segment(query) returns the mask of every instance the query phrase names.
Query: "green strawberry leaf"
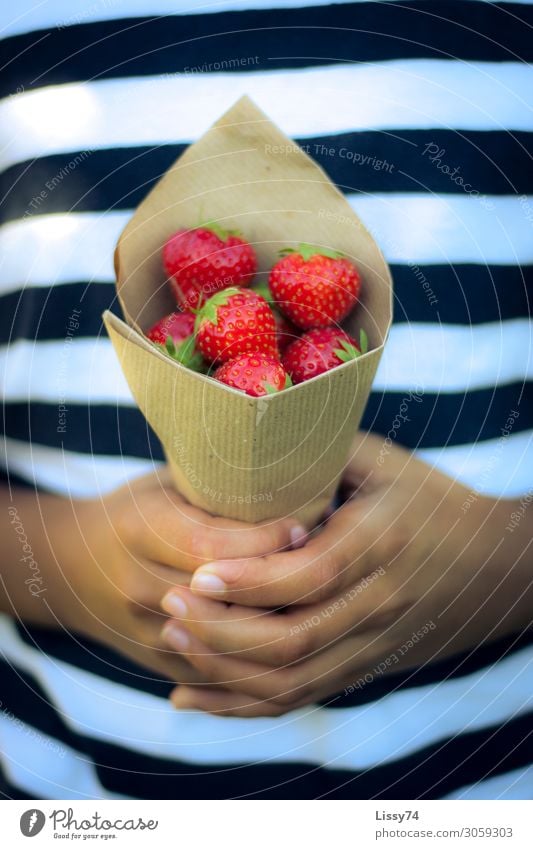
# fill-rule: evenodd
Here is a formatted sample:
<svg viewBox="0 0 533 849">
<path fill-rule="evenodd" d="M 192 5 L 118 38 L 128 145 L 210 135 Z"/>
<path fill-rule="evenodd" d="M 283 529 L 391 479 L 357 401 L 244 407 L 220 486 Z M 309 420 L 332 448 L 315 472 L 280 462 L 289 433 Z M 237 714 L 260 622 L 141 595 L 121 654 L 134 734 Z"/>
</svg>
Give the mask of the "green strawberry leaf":
<svg viewBox="0 0 533 849">
<path fill-rule="evenodd" d="M 181 341 L 176 347 L 172 337 L 168 336 L 164 345 L 156 343 L 156 347 L 158 348 L 169 357 L 190 369 L 196 371 L 203 371 L 205 367 L 205 363 L 200 353 L 194 349 L 194 337 L 192 335 Z"/>
<path fill-rule="evenodd" d="M 269 383 L 265 381 L 263 384 L 263 386 L 267 394 L 271 395 L 272 394 L 277 394 L 279 390 L 275 387 Z"/>
<path fill-rule="evenodd" d="M 199 227 L 200 228 L 208 230 L 214 233 L 220 239 L 225 242 L 230 235 L 238 236 L 242 235 L 240 231 L 236 229 L 229 229 L 223 228 L 217 221 L 209 220 L 200 224 Z"/>
<path fill-rule="evenodd" d="M 166 352 L 172 357 L 174 356 L 176 349 L 175 344 L 173 339 L 169 334 L 166 338 L 165 345 Z"/>
<path fill-rule="evenodd" d="M 199 331 L 201 324 L 207 321 L 216 326 L 218 319 L 218 307 L 226 304 L 232 295 L 239 294 L 241 290 L 236 287 L 229 287 L 219 291 L 212 295 L 196 313 L 194 331 L 195 335 Z"/>
<path fill-rule="evenodd" d="M 345 339 L 340 340 L 340 347 L 334 350 L 335 355 L 343 362 L 348 362 L 353 360 L 361 356 L 361 352 L 353 345 Z"/>
<path fill-rule="evenodd" d="M 293 382 L 289 374 L 287 372 L 286 376 L 285 383 L 283 388 L 285 389 L 289 388 L 293 386 Z"/>
<path fill-rule="evenodd" d="M 303 257 L 304 261 L 309 261 L 314 256 L 318 255 L 334 259 L 339 259 L 344 257 L 345 255 L 341 252 L 304 243 L 300 243 L 297 249 L 289 248 L 285 248 L 279 251 L 280 256 L 285 256 L 294 253 L 298 253 Z"/>
<path fill-rule="evenodd" d="M 366 333 L 363 328 L 360 331 L 359 337 L 361 353 L 365 355 L 368 351 L 368 338 Z"/>
</svg>

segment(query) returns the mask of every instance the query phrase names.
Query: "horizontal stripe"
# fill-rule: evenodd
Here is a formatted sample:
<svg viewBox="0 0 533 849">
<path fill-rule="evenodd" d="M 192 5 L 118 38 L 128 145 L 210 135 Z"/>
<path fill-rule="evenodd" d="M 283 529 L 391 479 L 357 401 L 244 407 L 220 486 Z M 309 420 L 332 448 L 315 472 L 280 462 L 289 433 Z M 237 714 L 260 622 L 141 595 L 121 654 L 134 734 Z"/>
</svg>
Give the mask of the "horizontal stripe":
<svg viewBox="0 0 533 849">
<path fill-rule="evenodd" d="M 201 12 L 203 14 L 256 9 L 278 10 L 287 7 L 291 8 L 323 6 L 325 0 L 207 0 L 200 4 L 187 0 L 158 0 L 148 3 L 144 0 L 121 0 L 120 4 L 112 3 L 91 4 L 79 12 L 73 12 L 70 0 L 54 0 L 54 4 L 44 3 L 34 4 L 34 0 L 18 0 L 16 12 L 16 16 L 10 19 L 6 11 L 0 21 L 0 33 L 4 38 L 41 29 L 46 29 L 58 26 L 68 26 L 124 18 L 144 17 L 148 14 L 154 16 L 185 14 Z M 520 12 L 520 6 L 530 4 L 532 0 L 514 0 L 503 5 L 511 13 Z M 367 0 L 328 0 L 328 6 L 344 3 L 365 2 Z M 380 0 L 380 6 L 395 0 Z M 494 0 L 480 0 L 480 2 L 492 3 Z M 438 10 L 437 5 L 432 3 L 434 10 Z"/>
<path fill-rule="evenodd" d="M 513 419 L 512 430 L 514 435 L 531 427 L 531 413 L 533 397 L 533 384 L 527 384 L 508 384 L 497 389 L 477 390 L 463 394 L 437 395 L 425 393 L 418 402 L 410 392 L 399 393 L 371 394 L 362 421 L 362 427 L 382 434 L 411 449 L 418 449 L 471 444 L 500 437 L 512 411 L 518 412 L 518 417 Z M 510 479 L 507 473 L 502 480 L 508 485 Z"/>
<path fill-rule="evenodd" d="M 10 474 L 56 493 L 76 497 L 93 497 L 110 492 L 127 481 L 159 468 L 160 463 L 145 459 L 137 459 L 123 455 L 119 457 L 103 456 L 92 453 L 80 453 L 42 446 L 35 442 L 31 445 L 16 439 L 7 439 L 0 455 L 0 467 L 6 467 Z M 533 484 L 531 472 L 533 465 L 533 432 L 529 430 L 520 433 L 515 433 L 504 440 L 494 439 L 472 445 L 463 445 L 421 450 L 417 453 L 424 460 L 469 487 L 481 490 L 489 496 L 519 497 L 530 491 Z M 401 445 L 401 431 L 396 438 Z M 401 402 L 398 398 L 397 410 Z M 371 422 L 363 422 L 367 427 Z"/>
<path fill-rule="evenodd" d="M 528 315 L 533 298 L 533 267 L 459 265 L 391 266 L 394 283 L 394 322 L 440 322 L 458 325 L 473 325 L 517 318 Z M 80 282 L 46 287 L 29 287 L 0 296 L 0 345 L 19 339 L 46 341 L 64 339 L 68 317 L 66 307 L 79 310 L 76 337 L 96 337 L 102 333 L 102 312 L 107 308 L 121 316 L 113 283 L 93 285 Z M 428 286 L 433 297 L 428 297 Z"/>
<path fill-rule="evenodd" d="M 444 448 L 425 449 L 418 451 L 418 456 L 431 465 L 439 469 L 452 478 L 460 481 L 466 486 L 491 497 L 517 498 L 531 492 L 533 488 L 533 430 L 527 430 L 521 433 L 501 434 L 499 438 L 479 441 L 474 445 L 460 445 Z"/>
<path fill-rule="evenodd" d="M 348 200 L 378 240 L 389 262 L 409 264 L 416 276 L 414 265 L 471 263 L 521 265 L 533 264 L 533 231 L 527 216 L 527 207 L 517 198 L 492 197 L 493 210 L 486 210 L 473 197 L 400 195 L 348 196 Z M 26 285 L 41 286 L 83 280 L 108 283 L 114 280 L 112 260 L 114 248 L 121 231 L 131 216 L 131 212 L 108 212 L 104 214 L 82 213 L 33 217 L 0 226 L 0 251 L 2 258 L 0 269 L 0 296 Z M 424 281 L 417 277 L 422 288 Z"/>
<path fill-rule="evenodd" d="M 533 328 L 528 319 L 517 319 L 499 324 L 483 324 L 470 327 L 449 325 L 411 324 L 404 323 L 393 326 L 373 384 L 374 392 L 407 392 L 416 388 L 418 394 L 459 393 L 533 380 L 533 359 L 531 355 Z M 6 402 L 25 400 L 59 403 L 84 402 L 95 404 L 111 402 L 132 405 L 132 397 L 111 342 L 106 338 L 75 338 L 75 331 L 67 332 L 68 313 L 64 312 L 65 336 L 61 341 L 38 342 L 21 339 L 0 348 L 0 370 Z M 368 328 L 371 320 L 361 313 L 360 324 Z"/>
<path fill-rule="evenodd" d="M 165 760 L 177 759 L 192 764 L 228 764 L 287 761 L 326 765 L 340 769 L 365 769 L 392 762 L 453 735 L 480 730 L 504 721 L 511 715 L 525 714 L 533 701 L 528 679 L 528 670 L 533 660 L 533 649 L 525 649 L 478 673 L 456 680 L 395 694 L 377 703 L 339 711 L 309 707 L 276 719 L 247 719 L 214 717 L 194 711 L 176 712 L 167 701 L 101 679 L 66 664 L 51 660 L 20 641 L 13 626 L 4 617 L 0 625 L 4 654 L 9 661 L 34 676 L 71 729 L 108 742 L 118 742 L 137 752 L 153 755 Z M 365 736 L 356 731 L 364 726 Z"/>
<path fill-rule="evenodd" d="M 524 133 L 488 132 L 458 132 L 431 129 L 348 133 L 297 140 L 324 169 L 331 179 L 346 192 L 420 192 L 421 188 L 432 193 L 452 193 L 460 190 L 450 174 L 480 194 L 527 194 L 533 192 L 533 134 Z M 130 208 L 137 206 L 160 177 L 183 151 L 185 145 L 164 145 L 156 148 L 137 147 L 74 151 L 42 157 L 32 162 L 22 162 L 9 168 L 0 175 L 0 192 L 3 222 L 28 215 Z"/>
<path fill-rule="evenodd" d="M 17 722 L 0 713 L 0 762 L 10 782 L 27 792 L 30 798 L 63 799 L 114 799 L 125 798 L 122 794 L 113 793 L 105 790 L 98 779 L 94 765 L 81 757 L 78 753 L 55 740 L 40 733 L 35 733 L 31 727 L 26 725 L 20 727 Z"/>
<path fill-rule="evenodd" d="M 391 330 L 373 385 L 374 391 L 402 391 L 409 387 L 432 393 L 459 392 L 533 379 L 533 326 L 529 319 L 518 319 L 508 322 L 485 324 L 469 327 L 449 325 L 413 324 L 397 324 Z M 359 313 L 362 326 L 369 320 L 364 314 Z"/>
<path fill-rule="evenodd" d="M 327 5 L 304 8 L 279 8 L 273 21 L 271 10 L 242 10 L 239 15 L 232 14 L 149 17 L 133 22 L 122 20 L 50 29 L 44 38 L 32 33 L 5 40 L 1 46 L 3 61 L 7 66 L 6 80 L 0 94 L 10 94 L 22 87 L 58 85 L 78 80 L 187 73 L 194 67 L 206 71 L 221 69 L 242 70 L 241 64 L 228 64 L 229 57 L 241 57 L 244 49 L 253 60 L 244 67 L 260 71 L 331 63 L 331 58 L 362 63 L 406 59 L 455 59 L 471 61 L 533 60 L 533 47 L 528 31 L 533 23 L 533 8 L 525 7 L 519 16 L 497 6 L 441 1 L 429 10 L 426 3 L 405 3 L 389 6 L 385 13 L 382 5 L 374 2 L 338 5 L 332 9 Z"/>
<path fill-rule="evenodd" d="M 531 800 L 533 796 L 533 766 L 526 766 L 483 781 L 462 788 L 446 796 L 446 799 L 471 800 Z"/>
<path fill-rule="evenodd" d="M 74 732 L 65 726 L 48 702 L 45 694 L 33 677 L 0 663 L 3 679 L 17 706 L 20 720 L 44 733 L 50 725 L 54 730 L 54 738 L 69 743 L 97 764 L 96 771 L 103 785 L 119 793 L 134 794 L 140 798 L 292 798 L 436 798 L 457 788 L 463 780 L 474 781 L 527 764 L 531 758 L 530 736 L 533 713 L 507 720 L 503 725 L 465 733 L 434 744 L 391 763 L 366 770 L 327 769 L 296 762 L 265 762 L 240 765 L 197 765 L 145 755 Z"/>
<path fill-rule="evenodd" d="M 14 439 L 3 440 L 0 456 L 0 467 L 7 470 L 7 477 L 12 474 L 36 486 L 61 495 L 77 498 L 97 497 L 111 492 L 120 486 L 133 479 L 149 473 L 160 467 L 163 463 L 154 463 L 146 459 L 137 459 L 125 456 L 115 457 L 98 456 L 92 453 L 78 454 L 36 444 L 31 445 Z"/>
<path fill-rule="evenodd" d="M 499 437 L 511 411 L 516 410 L 519 415 L 514 421 L 513 433 L 519 433 L 531 427 L 531 403 L 533 395 L 533 384 L 529 383 L 525 388 L 514 383 L 495 390 L 480 390 L 460 395 L 423 395 L 421 401 L 416 401 L 407 393 L 371 394 L 361 426 L 396 440 L 399 444 L 413 449 L 432 448 L 444 445 L 461 445 Z M 163 460 L 162 448 L 138 409 L 106 404 L 66 404 L 66 410 L 60 411 L 57 404 L 28 401 L 5 404 L 2 427 L 6 436 L 14 440 L 70 452 L 120 457 Z M 506 474 L 503 479 L 508 485 L 509 479 Z M 523 403 L 524 415 L 520 413 Z"/>
<path fill-rule="evenodd" d="M 18 162 L 68 151 L 189 142 L 200 135 L 245 92 L 292 138 L 304 138 L 364 130 L 394 129 L 533 130 L 533 113 L 527 107 L 533 82 L 533 67 L 514 62 L 457 62 L 413 59 L 393 61 L 382 64 L 338 64 L 318 69 L 256 73 L 244 71 L 237 76 L 225 73 L 172 76 L 139 77 L 52 86 L 6 98 L 0 104 L 0 167 L 6 168 Z M 170 103 L 180 103 L 180 109 L 169 110 Z"/>
</svg>

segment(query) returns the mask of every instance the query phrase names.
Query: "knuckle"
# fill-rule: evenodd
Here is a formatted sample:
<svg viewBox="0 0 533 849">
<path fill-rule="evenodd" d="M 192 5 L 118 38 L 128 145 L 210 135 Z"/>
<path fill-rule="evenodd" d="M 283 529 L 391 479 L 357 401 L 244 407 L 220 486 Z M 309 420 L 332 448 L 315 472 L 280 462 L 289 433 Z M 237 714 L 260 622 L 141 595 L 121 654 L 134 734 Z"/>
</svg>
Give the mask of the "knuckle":
<svg viewBox="0 0 533 849">
<path fill-rule="evenodd" d="M 321 601 L 331 597 L 335 592 L 341 588 L 342 580 L 342 573 L 338 566 L 337 560 L 331 552 L 326 552 L 319 557 L 314 565 L 315 586 L 311 597 L 313 601 Z"/>
<path fill-rule="evenodd" d="M 297 701 L 301 698 L 300 694 L 297 688 L 298 684 L 297 677 L 292 668 L 278 671 L 272 681 L 272 688 L 274 691 L 271 700 L 277 704 L 286 705 L 290 705 Z"/>
<path fill-rule="evenodd" d="M 283 664 L 290 664 L 301 660 L 307 657 L 310 647 L 311 639 L 307 630 L 303 628 L 296 628 L 287 634 L 280 644 L 280 659 Z"/>
</svg>

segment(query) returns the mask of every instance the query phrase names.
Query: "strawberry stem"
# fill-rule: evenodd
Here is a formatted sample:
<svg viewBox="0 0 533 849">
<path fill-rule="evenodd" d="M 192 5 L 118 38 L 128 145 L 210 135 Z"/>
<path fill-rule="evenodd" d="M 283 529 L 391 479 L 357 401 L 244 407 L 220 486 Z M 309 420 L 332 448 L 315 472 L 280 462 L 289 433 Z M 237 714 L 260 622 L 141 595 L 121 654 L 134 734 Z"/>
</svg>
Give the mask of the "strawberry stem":
<svg viewBox="0 0 533 849">
<path fill-rule="evenodd" d="M 236 287 L 228 287 L 217 292 L 210 297 L 196 313 L 194 329 L 194 333 L 197 334 L 203 322 L 207 321 L 216 326 L 218 319 L 218 307 L 225 305 L 232 296 L 240 293 L 240 289 Z"/>
<path fill-rule="evenodd" d="M 309 261 L 313 257 L 318 255 L 334 259 L 339 259 L 344 257 L 345 255 L 341 252 L 304 243 L 300 243 L 297 249 L 293 248 L 284 248 L 279 251 L 279 256 L 286 256 L 293 253 L 299 253 L 305 261 Z"/>
<path fill-rule="evenodd" d="M 225 242 L 230 235 L 239 236 L 241 235 L 240 231 L 236 229 L 228 229 L 224 228 L 217 222 L 213 220 L 209 220 L 200 224 L 199 228 L 208 230 L 214 233 L 221 241 Z"/>
</svg>

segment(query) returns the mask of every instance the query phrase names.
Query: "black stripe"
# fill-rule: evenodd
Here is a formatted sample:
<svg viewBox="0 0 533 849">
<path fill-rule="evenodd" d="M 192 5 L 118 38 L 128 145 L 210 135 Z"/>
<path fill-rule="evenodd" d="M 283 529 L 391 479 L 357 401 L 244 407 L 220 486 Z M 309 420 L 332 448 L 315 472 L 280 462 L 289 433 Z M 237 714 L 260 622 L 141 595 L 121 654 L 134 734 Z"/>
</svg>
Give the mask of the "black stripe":
<svg viewBox="0 0 533 849">
<path fill-rule="evenodd" d="M 122 318 L 122 313 L 117 298 L 114 284 L 88 283 L 74 283 L 57 286 L 25 288 L 0 297 L 0 344 L 11 344 L 18 339 L 37 341 L 62 340 L 66 336 L 69 317 L 74 315 L 80 326 L 76 330 L 76 338 L 91 337 L 107 337 L 101 316 L 103 311 L 109 309 Z"/>
<path fill-rule="evenodd" d="M 362 428 L 390 436 L 400 444 L 412 449 L 469 444 L 500 437 L 512 410 L 519 412 L 511 432 L 516 433 L 530 428 L 533 416 L 533 382 L 507 384 L 496 388 L 474 390 L 469 392 L 437 395 L 429 392 L 415 399 L 416 393 L 400 392 L 372 393 L 363 417 Z M 397 419 L 400 412 L 404 418 Z M 407 413 L 403 406 L 407 403 Z M 400 426 L 394 426 L 399 420 Z"/>
<path fill-rule="evenodd" d="M 404 417 L 393 433 L 398 442 L 410 448 L 423 448 L 467 444 L 500 437 L 511 410 L 518 411 L 519 415 L 514 421 L 513 434 L 531 428 L 531 406 L 533 402 L 533 382 L 508 384 L 497 388 L 475 390 L 466 393 L 414 396 L 407 392 L 372 393 L 362 423 L 363 428 L 387 435 L 401 411 Z M 4 432 L 7 437 L 55 448 L 87 454 L 163 459 L 161 446 L 138 409 L 105 404 L 86 405 L 69 402 L 63 420 L 59 420 L 58 403 L 29 402 L 5 403 L 4 412 Z"/>
<path fill-rule="evenodd" d="M 470 264 L 418 266 L 414 265 L 393 265 L 391 269 L 394 280 L 394 323 L 410 321 L 414 322 L 462 324 L 467 326 L 513 319 L 530 315 L 533 302 L 533 266 L 485 266 Z M 65 337 L 67 321 L 73 309 L 78 310 L 79 327 L 76 333 L 78 338 L 99 337 L 105 335 L 101 318 L 103 310 L 110 309 L 117 315 L 121 315 L 114 284 L 93 284 L 81 282 L 48 287 L 28 287 L 0 297 L 0 345 L 11 344 L 18 339 L 37 341 L 61 340 Z"/>
<path fill-rule="evenodd" d="M 223 766 L 198 766 L 174 760 L 168 761 L 130 751 L 121 746 L 102 742 L 72 732 L 51 706 L 45 693 L 32 676 L 13 669 L 6 663 L 0 661 L 1 679 L 8 699 L 7 706 L 20 720 L 93 759 L 101 783 L 110 791 L 144 799 L 233 798 L 241 796 L 259 798 L 368 798 L 399 799 L 438 798 L 470 783 L 525 766 L 532 760 L 531 733 L 533 729 L 533 714 L 527 714 L 501 725 L 462 735 L 439 742 L 389 764 L 364 771 L 341 770 L 297 763 L 272 764 L 263 762 L 251 765 Z M 355 746 L 361 729 L 349 726 L 344 730 L 345 750 L 350 747 L 350 733 Z"/>
<path fill-rule="evenodd" d="M 163 698 L 168 698 L 174 685 L 158 677 L 156 673 L 150 671 L 100 643 L 75 634 L 37 627 L 30 624 L 21 625 L 17 623 L 16 626 L 19 637 L 28 645 L 50 656 L 120 685 L 125 686 Z"/>
<path fill-rule="evenodd" d="M 7 779 L 0 763 L 0 799 L 7 800 L 23 800 L 31 798 L 40 798 L 32 795 L 30 796 L 27 791 L 24 791 L 14 785 L 9 781 Z"/>
<path fill-rule="evenodd" d="M 18 635 L 28 645 L 45 654 L 121 685 L 131 687 L 162 698 L 168 697 L 173 686 L 157 678 L 157 676 L 101 644 L 77 635 L 62 633 L 29 625 L 17 625 Z M 469 675 L 533 644 L 533 630 L 517 636 L 502 639 L 438 662 L 434 662 L 418 669 L 411 669 L 374 678 L 372 682 L 359 689 L 324 700 L 323 704 L 332 709 L 354 707 L 375 701 L 400 688 L 404 690 L 431 685 L 443 680 L 456 679 Z"/>
<path fill-rule="evenodd" d="M 331 64 L 332 60 L 363 62 L 413 58 L 458 58 L 462 60 L 529 60 L 533 58 L 533 44 L 528 31 L 533 23 L 533 10 L 528 6 L 450 1 L 430 4 L 419 2 L 385 5 L 371 2 L 304 8 L 267 9 L 151 18 L 137 18 L 80 24 L 10 37 L 1 45 L 0 64 L 6 67 L 0 96 L 35 87 L 96 78 L 183 73 L 192 68 L 257 71 Z M 227 68 L 230 57 L 235 64 Z M 243 58 L 247 64 L 237 64 Z"/>
<path fill-rule="evenodd" d="M 354 132 L 298 140 L 299 144 L 321 165 L 335 183 L 346 193 L 401 192 L 467 193 L 476 197 L 485 194 L 526 194 L 533 191 L 533 134 L 524 132 L 460 132 L 444 130 L 393 130 Z M 0 175 L 0 196 L 2 200 L 2 219 L 6 221 L 34 215 L 73 211 L 79 212 L 135 208 L 186 147 L 181 145 L 141 146 L 112 149 L 75 151 L 42 157 L 32 162 L 22 162 L 10 167 Z"/>
</svg>

